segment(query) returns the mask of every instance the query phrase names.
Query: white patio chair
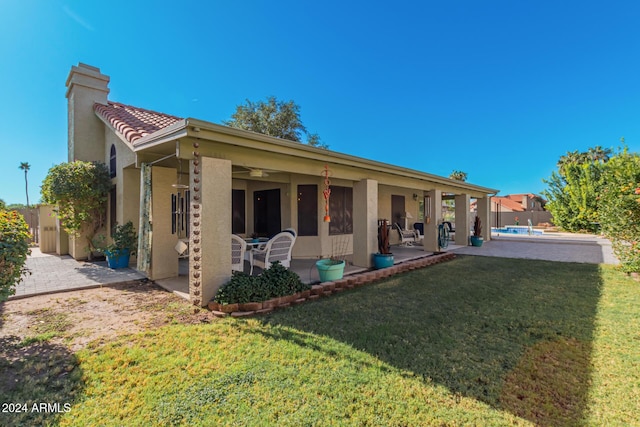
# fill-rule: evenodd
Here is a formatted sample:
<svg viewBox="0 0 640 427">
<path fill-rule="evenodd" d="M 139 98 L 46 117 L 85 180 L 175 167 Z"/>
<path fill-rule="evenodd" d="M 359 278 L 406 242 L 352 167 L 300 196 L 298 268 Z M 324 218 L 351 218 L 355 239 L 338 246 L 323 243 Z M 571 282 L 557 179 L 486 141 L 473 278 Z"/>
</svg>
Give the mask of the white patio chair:
<svg viewBox="0 0 640 427">
<path fill-rule="evenodd" d="M 297 233 L 295 229 L 293 228 L 287 228 L 283 230 L 281 230 L 291 233 L 294 237 L 294 239 L 297 238 Z"/>
<path fill-rule="evenodd" d="M 289 231 L 284 231 L 277 234 L 271 239 L 267 243 L 263 250 L 255 249 L 252 252 L 252 261 L 250 274 L 252 274 L 254 266 L 258 266 L 264 269 L 268 269 L 273 262 L 278 261 L 284 266 L 288 268 L 290 267 L 291 256 L 292 248 L 295 242 L 295 238 Z"/>
<path fill-rule="evenodd" d="M 401 244 L 407 246 L 411 246 L 419 241 L 419 234 L 414 230 L 406 230 L 401 227 L 399 223 L 395 222 L 394 225 L 398 232 L 401 240 Z"/>
<path fill-rule="evenodd" d="M 244 271 L 244 267 L 245 255 L 247 244 L 245 240 L 239 236 L 232 234 L 231 238 L 232 238 L 231 246 L 232 248 L 232 262 L 231 260 L 232 267 L 232 271 Z"/>
</svg>

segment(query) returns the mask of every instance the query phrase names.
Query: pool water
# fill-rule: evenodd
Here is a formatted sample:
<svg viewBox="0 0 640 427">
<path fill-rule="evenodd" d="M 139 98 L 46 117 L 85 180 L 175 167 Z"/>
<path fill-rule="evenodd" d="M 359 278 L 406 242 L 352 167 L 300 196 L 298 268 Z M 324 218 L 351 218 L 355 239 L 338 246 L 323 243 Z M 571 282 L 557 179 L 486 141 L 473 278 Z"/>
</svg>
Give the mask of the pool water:
<svg viewBox="0 0 640 427">
<path fill-rule="evenodd" d="M 497 233 L 511 234 L 515 234 L 528 235 L 529 233 L 529 226 L 507 226 L 502 228 L 492 228 L 492 232 Z M 534 229 L 532 232 L 533 235 L 543 235 L 543 231 Z"/>
</svg>

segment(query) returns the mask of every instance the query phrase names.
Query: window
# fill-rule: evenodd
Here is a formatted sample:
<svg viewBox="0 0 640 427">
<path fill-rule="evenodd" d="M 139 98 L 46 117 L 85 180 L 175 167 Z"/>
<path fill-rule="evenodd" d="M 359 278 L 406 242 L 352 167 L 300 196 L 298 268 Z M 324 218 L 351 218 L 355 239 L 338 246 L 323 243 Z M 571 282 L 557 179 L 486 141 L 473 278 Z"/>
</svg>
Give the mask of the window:
<svg viewBox="0 0 640 427">
<path fill-rule="evenodd" d="M 245 196 L 245 190 L 237 190 L 233 189 L 232 192 L 232 234 L 243 234 L 247 231 L 245 227 L 246 221 Z"/>
<path fill-rule="evenodd" d="M 298 236 L 318 236 L 318 185 L 298 185 L 297 203 L 298 209 Z"/>
<path fill-rule="evenodd" d="M 182 238 L 188 238 L 190 231 L 190 191 L 187 190 L 183 192 L 178 192 L 175 194 L 171 194 L 172 234 L 177 234 L 179 239 Z"/>
<path fill-rule="evenodd" d="M 331 186 L 331 192 L 329 206 L 329 214 L 331 218 L 331 222 L 329 224 L 329 235 L 353 234 L 353 228 L 352 212 L 353 208 L 353 192 L 351 187 Z"/>
<path fill-rule="evenodd" d="M 110 150 L 110 163 L 109 161 L 110 177 L 112 178 L 116 177 L 116 149 L 114 144 L 112 144 Z"/>
</svg>

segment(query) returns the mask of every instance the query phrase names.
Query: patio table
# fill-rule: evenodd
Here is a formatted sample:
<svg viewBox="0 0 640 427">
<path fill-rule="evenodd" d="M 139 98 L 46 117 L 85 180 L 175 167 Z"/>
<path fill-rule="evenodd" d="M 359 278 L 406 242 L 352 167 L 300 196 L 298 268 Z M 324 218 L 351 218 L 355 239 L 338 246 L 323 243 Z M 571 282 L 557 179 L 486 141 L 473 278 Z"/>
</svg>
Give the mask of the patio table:
<svg viewBox="0 0 640 427">
<path fill-rule="evenodd" d="M 253 250 L 260 247 L 265 245 L 268 242 L 269 238 L 259 238 L 257 242 L 255 239 L 247 238 L 245 240 L 247 244 L 247 249 L 245 253 L 245 260 L 249 261 L 249 263 L 253 269 Z"/>
</svg>

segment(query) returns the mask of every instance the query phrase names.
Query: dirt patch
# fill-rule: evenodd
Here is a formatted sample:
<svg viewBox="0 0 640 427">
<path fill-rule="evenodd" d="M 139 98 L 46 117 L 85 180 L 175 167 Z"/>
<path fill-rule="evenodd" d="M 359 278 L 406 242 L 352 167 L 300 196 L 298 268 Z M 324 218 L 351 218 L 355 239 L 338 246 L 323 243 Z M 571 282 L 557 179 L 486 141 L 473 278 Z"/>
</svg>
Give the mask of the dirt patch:
<svg viewBox="0 0 640 427">
<path fill-rule="evenodd" d="M 108 342 L 118 336 L 135 333 L 173 323 L 192 323 L 211 322 L 214 317 L 208 310 L 196 308 L 185 300 L 174 294 L 164 290 L 151 282 L 140 283 L 37 296 L 0 303 L 0 338 L 17 337 L 24 341 L 42 341 L 65 346 L 74 352 L 85 347 L 90 343 Z"/>
</svg>

